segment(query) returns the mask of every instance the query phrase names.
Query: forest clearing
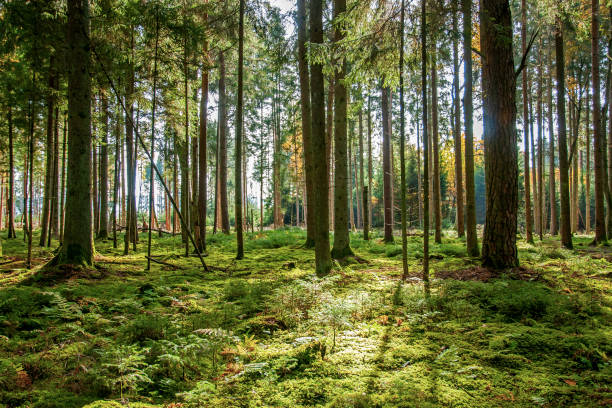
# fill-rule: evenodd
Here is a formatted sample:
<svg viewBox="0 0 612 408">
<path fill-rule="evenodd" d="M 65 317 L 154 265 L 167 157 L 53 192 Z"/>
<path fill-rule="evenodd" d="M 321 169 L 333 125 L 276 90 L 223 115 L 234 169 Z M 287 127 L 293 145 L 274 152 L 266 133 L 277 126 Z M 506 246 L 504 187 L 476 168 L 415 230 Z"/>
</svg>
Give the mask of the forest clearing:
<svg viewBox="0 0 612 408">
<path fill-rule="evenodd" d="M 612 407 L 612 7 L 611 2 L 569 0 L 0 0 L 0 408 L 393 407 Z"/>
</svg>

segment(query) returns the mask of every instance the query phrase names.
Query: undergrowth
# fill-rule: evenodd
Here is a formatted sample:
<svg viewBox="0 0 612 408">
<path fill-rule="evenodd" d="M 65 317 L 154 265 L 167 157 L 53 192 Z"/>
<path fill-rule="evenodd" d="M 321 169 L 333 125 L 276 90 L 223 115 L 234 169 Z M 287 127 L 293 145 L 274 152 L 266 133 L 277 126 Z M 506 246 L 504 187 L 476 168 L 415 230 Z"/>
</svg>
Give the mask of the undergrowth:
<svg viewBox="0 0 612 408">
<path fill-rule="evenodd" d="M 448 236 L 431 247 L 432 295 L 425 298 L 421 281 L 422 239 L 416 235 L 408 237 L 409 278 L 401 284 L 401 245 L 382 243 L 376 231 L 369 242 L 352 233 L 352 249 L 369 263 L 348 262 L 323 279 L 315 276 L 312 250 L 304 249 L 305 233 L 297 228 L 246 234 L 246 259 L 234 261 L 234 236 L 210 233 L 207 262 L 214 270 L 205 274 L 197 257 L 184 257 L 180 236 L 155 238 L 152 253 L 169 265 L 154 264 L 151 271 L 144 271 L 144 234 L 138 252 L 125 256 L 108 241 L 96 241 L 98 274 L 75 274 L 48 282 L 39 267 L 54 254 L 48 249 L 34 248 L 37 270 L 26 271 L 22 263 L 26 251 L 22 240 L 3 240 L 4 254 L 17 262 L 3 265 L 0 274 L 0 407 L 180 407 L 288 406 L 379 407 L 601 406 L 612 402 L 611 383 L 612 321 L 608 248 L 591 248 L 588 237 L 577 237 L 575 252 L 562 249 L 552 237 L 536 245 L 519 243 L 522 273 L 497 276 L 487 282 L 437 279 L 435 274 L 474 267 L 475 260 L 466 256 L 463 241 Z"/>
</svg>

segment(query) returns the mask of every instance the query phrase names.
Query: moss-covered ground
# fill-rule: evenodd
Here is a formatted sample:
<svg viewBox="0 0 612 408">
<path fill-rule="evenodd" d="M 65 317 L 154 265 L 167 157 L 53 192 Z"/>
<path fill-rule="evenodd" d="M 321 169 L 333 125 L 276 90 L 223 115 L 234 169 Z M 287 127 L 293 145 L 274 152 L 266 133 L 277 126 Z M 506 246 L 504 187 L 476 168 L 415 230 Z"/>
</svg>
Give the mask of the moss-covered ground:
<svg viewBox="0 0 612 408">
<path fill-rule="evenodd" d="M 141 234 L 139 252 L 125 256 L 108 241 L 96 241 L 96 269 L 41 272 L 41 266 L 54 255 L 50 250 L 34 248 L 34 270 L 24 270 L 25 245 L 21 238 L 3 242 L 4 257 L 0 266 L 0 407 L 282 407 L 511 407 L 612 406 L 612 290 L 612 253 L 608 247 L 591 248 L 588 237 L 575 237 L 575 251 L 562 250 L 557 239 L 549 238 L 532 245 L 519 242 L 521 269 L 499 277 L 478 268 L 478 260 L 466 256 L 462 240 L 446 236 L 442 245 L 432 245 L 432 297 L 425 299 L 421 277 L 422 239 L 416 235 L 409 238 L 410 279 L 401 283 L 401 246 L 382 243 L 376 235 L 369 243 L 352 234 L 352 246 L 360 261 L 338 266 L 328 277 L 318 278 L 313 274 L 314 253 L 302 247 L 305 232 L 293 229 L 248 236 L 245 243 L 246 259 L 234 262 L 234 236 L 210 235 L 207 273 L 202 270 L 197 257 L 184 257 L 180 237 L 154 238 L 155 259 L 177 267 L 153 263 L 151 271 L 145 271 L 145 234 Z"/>
</svg>

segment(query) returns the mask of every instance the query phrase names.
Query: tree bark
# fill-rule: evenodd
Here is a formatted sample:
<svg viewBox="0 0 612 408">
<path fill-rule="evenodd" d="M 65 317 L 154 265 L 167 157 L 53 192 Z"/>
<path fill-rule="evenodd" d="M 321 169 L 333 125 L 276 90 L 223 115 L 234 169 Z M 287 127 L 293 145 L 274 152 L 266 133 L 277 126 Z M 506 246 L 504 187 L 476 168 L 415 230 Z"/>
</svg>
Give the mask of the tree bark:
<svg viewBox="0 0 612 408">
<path fill-rule="evenodd" d="M 8 212 L 8 221 L 7 236 L 9 239 L 16 238 L 15 225 L 14 226 L 15 203 L 14 173 L 15 169 L 14 162 L 14 153 L 13 130 L 12 107 L 10 104 L 8 107 L 8 126 L 9 148 L 9 188 L 7 208 Z"/>
<path fill-rule="evenodd" d="M 41 219 L 41 223 L 40 246 L 45 246 L 47 239 L 47 233 L 49 228 L 51 207 L 52 187 L 53 156 L 54 148 L 53 142 L 54 140 L 54 121 L 55 101 L 56 97 L 54 91 L 56 74 L 54 58 L 52 55 L 49 60 L 48 83 L 47 110 L 46 140 L 45 153 L 46 157 L 45 176 L 43 199 L 43 207 Z"/>
<path fill-rule="evenodd" d="M 482 0 L 480 14 L 480 40 L 482 59 L 483 116 L 484 130 L 486 179 L 486 213 L 482 252 L 484 266 L 499 269 L 504 269 L 518 266 L 518 257 L 516 243 L 518 203 L 518 173 L 515 94 L 516 88 L 512 43 L 508 38 L 512 38 L 512 24 L 509 0 Z"/>
<path fill-rule="evenodd" d="M 208 68 L 210 65 L 208 52 L 208 42 L 205 40 L 203 48 L 203 63 L 201 85 L 200 116 L 199 139 L 199 173 L 198 192 L 199 240 L 198 245 L 201 252 L 206 251 L 206 227 L 207 205 L 207 127 L 208 97 L 209 75 Z"/>
<path fill-rule="evenodd" d="M 549 192 L 550 214 L 549 231 L 552 236 L 557 235 L 558 231 L 558 220 L 556 200 L 556 177 L 555 154 L 555 142 L 553 120 L 553 114 L 552 79 L 553 75 L 552 64 L 552 49 L 550 49 L 548 54 L 547 103 L 547 116 L 549 135 Z"/>
</svg>

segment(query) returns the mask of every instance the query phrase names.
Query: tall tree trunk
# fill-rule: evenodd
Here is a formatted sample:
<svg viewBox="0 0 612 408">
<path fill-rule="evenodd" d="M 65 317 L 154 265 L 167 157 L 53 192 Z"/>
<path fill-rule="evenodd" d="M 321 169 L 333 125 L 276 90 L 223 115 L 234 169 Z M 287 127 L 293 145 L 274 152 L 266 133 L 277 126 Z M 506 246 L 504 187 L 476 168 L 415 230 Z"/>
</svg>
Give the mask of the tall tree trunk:
<svg viewBox="0 0 612 408">
<path fill-rule="evenodd" d="M 556 177 L 555 154 L 555 142 L 553 120 L 553 114 L 552 79 L 553 75 L 552 64 L 552 50 L 549 50 L 548 57 L 547 98 L 547 116 L 549 135 L 549 192 L 550 216 L 549 231 L 552 236 L 557 235 L 558 231 L 558 220 L 556 200 Z"/>
<path fill-rule="evenodd" d="M 225 63 L 224 52 L 219 52 L 219 81 L 218 85 L 219 91 L 219 146 L 219 189 L 220 221 L 222 232 L 228 235 L 230 231 L 228 209 L 227 184 L 227 138 L 226 134 L 227 126 L 226 100 L 225 83 Z"/>
<path fill-rule="evenodd" d="M 114 171 L 113 194 L 113 208 L 112 213 L 113 235 L 113 248 L 117 248 L 117 232 L 118 216 L 117 212 L 120 205 L 119 194 L 119 184 L 121 184 L 120 174 L 121 144 L 120 142 L 121 138 L 121 121 L 122 117 L 121 106 L 121 100 L 118 96 L 116 104 L 115 132 L 115 154 Z"/>
<path fill-rule="evenodd" d="M 314 164 L 313 185 L 318 186 L 314 190 L 314 201 L 312 209 L 317 214 L 315 228 L 315 257 L 316 273 L 321 276 L 328 273 L 332 267 L 329 240 L 328 197 L 328 170 L 326 148 L 324 83 L 322 62 L 311 61 L 310 65 L 311 83 L 311 112 L 312 124 L 311 128 L 312 134 L 312 149 Z M 310 0 L 310 43 L 317 45 L 323 43 L 323 33 L 322 0 Z"/>
<path fill-rule="evenodd" d="M 208 42 L 205 40 L 203 50 L 203 64 L 201 84 L 200 118 L 199 139 L 199 176 L 198 191 L 199 229 L 199 248 L 201 252 L 206 251 L 206 227 L 207 205 L 207 132 L 208 92 L 208 85 L 209 77 L 208 68 L 210 65 L 208 52 Z"/>
<path fill-rule="evenodd" d="M 469 256 L 475 257 L 479 255 L 479 251 L 477 239 L 476 224 L 475 189 L 474 172 L 473 120 L 472 57 L 472 13 L 471 8 L 472 4 L 472 0 L 462 0 L 462 7 L 464 16 L 463 21 L 463 42 L 464 64 L 464 115 L 465 137 L 465 173 L 466 195 L 465 211 L 466 231 L 466 242 L 467 252 Z"/>
<path fill-rule="evenodd" d="M 405 20 L 405 1 L 401 0 L 401 6 L 400 19 L 401 19 L 399 36 L 400 36 L 399 81 L 400 117 L 400 198 L 402 251 L 402 279 L 404 280 L 408 278 L 407 243 L 407 230 L 406 197 L 406 174 L 405 151 L 406 140 L 405 131 L 405 114 L 404 91 L 404 42 Z"/>
<path fill-rule="evenodd" d="M 244 16 L 245 0 L 240 0 L 239 21 L 238 63 L 238 81 L 237 94 L 236 117 L 236 135 L 235 158 L 235 224 L 237 236 L 237 254 L 236 259 L 242 259 L 244 256 L 243 241 L 243 229 L 242 174 L 242 159 L 243 137 L 243 62 L 244 54 L 243 50 L 244 44 Z"/>
<path fill-rule="evenodd" d="M 480 14 L 480 41 L 483 58 L 482 74 L 483 110 L 486 180 L 486 216 L 482 251 L 483 265 L 497 269 L 504 269 L 518 266 L 518 257 L 516 243 L 518 203 L 518 173 L 515 94 L 516 88 L 512 44 L 508 39 L 512 37 L 512 24 L 509 0 L 482 0 Z"/>
<path fill-rule="evenodd" d="M 54 122 L 55 100 L 55 94 L 53 90 L 55 86 L 55 65 L 54 58 L 52 55 L 49 61 L 48 84 L 47 108 L 46 143 L 45 150 L 46 160 L 43 204 L 43 208 L 41 222 L 40 246 L 45 246 L 47 239 L 47 234 L 50 221 L 51 203 L 51 198 L 53 162 L 53 156 L 54 148 L 53 144 L 54 138 Z"/>
<path fill-rule="evenodd" d="M 523 132 L 524 152 L 523 156 L 524 172 L 524 181 L 525 225 L 526 238 L 527 242 L 533 243 L 533 238 L 532 234 L 533 228 L 533 223 L 531 209 L 530 171 L 529 160 L 529 120 L 527 82 L 527 66 L 522 71 L 522 87 L 523 109 Z M 521 0 L 521 50 L 524 55 L 527 50 L 526 5 L 526 0 Z"/>
<path fill-rule="evenodd" d="M 393 212 L 392 189 L 391 148 L 391 118 L 390 95 L 390 90 L 387 86 L 383 85 L 381 97 L 383 129 L 382 151 L 383 157 L 383 190 L 384 212 L 384 241 L 388 243 L 393 241 Z"/>
<path fill-rule="evenodd" d="M 607 186 L 604 183 L 604 161 L 605 149 L 601 126 L 600 76 L 599 69 L 599 0 L 591 0 L 591 7 L 592 18 L 591 23 L 591 58 L 593 101 L 593 127 L 594 149 L 595 181 L 595 243 L 602 243 L 607 240 L 604 207 L 604 190 Z"/>
<path fill-rule="evenodd" d="M 185 118 L 184 127 L 185 133 L 182 145 L 180 162 L 181 172 L 181 212 L 184 218 L 185 224 L 181 224 L 182 238 L 185 248 L 185 256 L 189 256 L 189 240 L 187 228 L 190 224 L 191 212 L 190 200 L 189 165 L 189 111 L 188 96 L 189 92 L 187 56 L 188 55 L 187 40 L 187 33 L 185 33 L 184 44 L 183 67 L 184 71 L 183 75 L 184 85 L 184 114 Z"/>
<path fill-rule="evenodd" d="M 591 213 L 590 208 L 591 198 L 591 161 L 591 139 L 590 116 L 590 92 L 589 87 L 586 87 L 586 123 L 585 127 L 586 161 L 586 167 L 585 171 L 586 175 L 585 207 L 585 229 L 587 235 L 591 233 Z"/>
<path fill-rule="evenodd" d="M 64 231 L 65 217 L 65 193 L 66 173 L 67 131 L 67 114 L 64 112 L 63 131 L 62 154 L 61 184 L 60 193 L 61 194 L 60 205 L 60 233 L 59 240 L 60 244 L 63 244 Z"/>
<path fill-rule="evenodd" d="M 89 2 L 84 0 L 69 0 L 68 5 L 68 60 L 70 69 L 68 75 L 68 113 L 69 117 L 68 164 L 66 204 L 66 219 L 70 220 L 65 226 L 63 243 L 58 254 L 51 263 L 62 264 L 92 265 L 94 252 L 92 226 L 92 199 L 90 186 L 91 174 L 91 152 L 92 148 L 90 103 L 91 103 L 90 55 L 89 38 Z"/>
<path fill-rule="evenodd" d="M 542 42 L 540 39 L 540 48 L 538 57 L 537 76 L 537 104 L 536 108 L 537 124 L 537 161 L 538 189 L 539 204 L 537 210 L 539 223 L 538 224 L 538 229 L 540 241 L 543 241 L 544 225 L 544 218 L 545 214 L 544 207 L 545 200 L 544 191 L 544 162 L 543 156 L 544 152 L 543 135 L 543 106 L 542 95 L 543 77 L 541 53 L 542 51 Z"/>
<path fill-rule="evenodd" d="M 538 211 L 540 199 L 537 188 L 537 165 L 535 145 L 534 123 L 533 108 L 533 101 L 531 87 L 530 88 L 528 99 L 529 103 L 529 129 L 530 141 L 531 163 L 531 183 L 533 191 L 533 214 L 534 226 L 533 231 L 539 235 L 539 215 Z"/>
<path fill-rule="evenodd" d="M 435 243 L 442 243 L 441 235 L 442 237 L 441 228 L 442 221 L 441 208 L 440 169 L 439 135 L 438 116 L 438 103 L 437 58 L 437 45 L 435 41 L 433 43 L 433 50 L 431 54 L 432 61 L 431 74 L 432 98 L 432 136 L 433 174 L 433 206 L 435 225 Z"/>
<path fill-rule="evenodd" d="M 101 96 L 103 120 L 102 139 L 100 157 L 100 175 L 99 179 L 100 183 L 100 213 L 98 234 L 98 238 L 104 239 L 108 239 L 108 144 L 109 122 L 109 113 L 108 100 L 105 94 L 103 92 Z"/>
<path fill-rule="evenodd" d="M 363 240 L 369 240 L 369 227 L 370 223 L 369 212 L 369 202 L 368 198 L 369 192 L 369 187 L 365 184 L 364 165 L 364 151 L 363 128 L 363 107 L 361 106 L 358 113 L 359 121 L 359 176 L 362 189 L 362 194 L 361 201 L 362 199 Z M 360 90 L 360 99 L 362 96 Z"/>
<path fill-rule="evenodd" d="M 565 68 L 563 30 L 561 19 L 557 17 L 555 35 L 556 68 L 557 84 L 557 108 L 559 147 L 559 171 L 560 175 L 561 221 L 560 229 L 562 245 L 569 249 L 573 248 L 570 221 L 569 172 L 567 147 L 565 107 Z M 600 212 L 603 218 L 603 211 Z M 604 237 L 605 235 L 605 225 L 604 227 Z"/>
<path fill-rule="evenodd" d="M 326 104 L 326 137 L 325 141 L 326 147 L 326 171 L 328 175 L 328 202 L 330 229 L 334 229 L 334 186 L 334 171 L 333 144 L 334 108 L 334 77 L 330 76 L 328 79 L 328 90 Z"/>
<path fill-rule="evenodd" d="M 136 223 L 136 205 L 135 180 L 136 168 L 135 151 L 134 128 L 134 105 L 133 107 L 134 95 L 134 29 L 130 27 L 130 37 L 131 59 L 128 68 L 126 86 L 126 93 L 127 115 L 125 123 L 126 127 L 126 136 L 125 140 L 126 148 L 126 164 L 127 186 L 127 201 L 125 210 L 126 218 L 125 222 L 126 230 L 124 242 L 124 255 L 128 254 L 130 242 L 132 242 L 135 250 L 136 246 L 135 237 L 137 233 L 135 229 Z"/>
<path fill-rule="evenodd" d="M 453 34 L 453 42 L 452 46 L 453 52 L 453 129 L 455 176 L 456 204 L 456 226 L 458 237 L 463 237 L 465 233 L 464 228 L 464 212 L 463 189 L 462 152 L 461 127 L 461 109 L 459 77 L 459 63 L 458 40 L 458 34 Z M 458 0 L 453 0 L 452 21 L 453 31 L 459 34 L 458 21 Z"/>
<path fill-rule="evenodd" d="M 8 208 L 8 222 L 7 235 L 9 239 L 16 238 L 15 226 L 14 224 L 15 204 L 14 171 L 15 173 L 14 158 L 13 129 L 12 107 L 10 104 L 8 107 L 8 126 L 9 148 L 9 188 L 7 208 Z"/>
<path fill-rule="evenodd" d="M 92 136 L 93 140 L 92 153 L 92 199 L 94 223 L 93 228 L 94 235 L 97 235 L 99 227 L 99 200 L 98 169 L 99 171 L 98 162 L 98 150 L 97 127 L 97 120 L 99 116 L 97 110 L 98 105 L 95 97 L 93 97 L 92 104 Z"/>
<path fill-rule="evenodd" d="M 311 208 L 314 192 L 314 185 L 312 181 L 312 175 L 314 170 L 312 166 L 313 162 L 311 140 L 311 117 L 310 94 L 310 81 L 308 69 L 308 65 L 306 45 L 307 38 L 306 11 L 306 0 L 297 0 L 297 7 L 298 11 L 297 16 L 298 46 L 298 66 L 300 86 L 301 123 L 302 127 L 302 138 L 304 157 L 304 166 L 306 186 L 306 206 Z M 307 233 L 305 247 L 310 248 L 314 247 L 314 233 L 315 215 L 314 211 L 307 211 L 306 216 Z"/>
<path fill-rule="evenodd" d="M 28 206 L 27 245 L 27 253 L 26 268 L 31 270 L 32 264 L 32 249 L 33 227 L 33 206 L 34 202 L 33 197 L 33 187 L 34 179 L 33 170 L 34 164 L 33 160 L 34 154 L 34 141 L 35 105 L 34 101 L 30 100 L 30 107 L 29 111 L 30 115 L 30 131 L 28 141 L 28 169 L 29 174 L 28 178 L 28 191 L 27 196 L 29 201 Z M 33 82 L 35 82 L 33 77 Z"/>
<path fill-rule="evenodd" d="M 353 214 L 352 201 L 349 209 L 348 191 L 350 165 L 348 161 L 350 156 L 347 156 L 347 89 L 345 84 L 346 62 L 344 57 L 340 56 L 337 61 L 339 68 L 335 71 L 334 86 L 334 202 L 334 242 L 331 254 L 334 259 L 341 259 L 353 254 L 350 245 L 349 224 L 349 212 Z M 333 0 L 334 33 L 334 43 L 342 42 L 344 38 L 344 33 L 337 21 L 346 11 L 346 0 Z M 350 217 L 352 227 L 354 217 Z M 352 199 L 352 190 L 350 194 Z"/>
<path fill-rule="evenodd" d="M 428 117 L 427 84 L 427 37 L 426 0 L 421 0 L 421 28 L 420 32 L 421 50 L 421 83 L 423 110 L 422 114 L 423 128 L 424 164 L 423 165 L 424 170 L 423 179 L 423 277 L 425 293 L 428 297 L 430 291 L 429 276 L 429 174 L 429 146 Z M 469 0 L 463 0 L 465 5 Z M 470 54 L 471 52 L 471 42 L 470 44 Z"/>
</svg>

